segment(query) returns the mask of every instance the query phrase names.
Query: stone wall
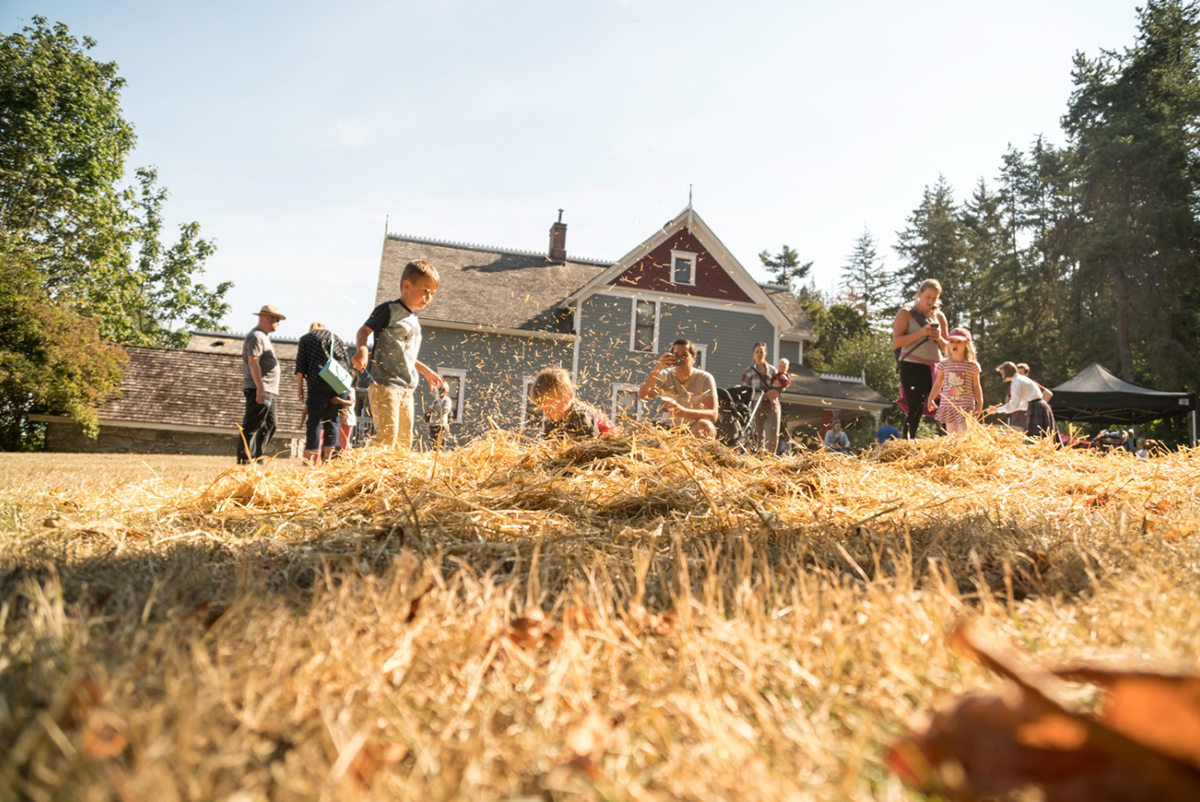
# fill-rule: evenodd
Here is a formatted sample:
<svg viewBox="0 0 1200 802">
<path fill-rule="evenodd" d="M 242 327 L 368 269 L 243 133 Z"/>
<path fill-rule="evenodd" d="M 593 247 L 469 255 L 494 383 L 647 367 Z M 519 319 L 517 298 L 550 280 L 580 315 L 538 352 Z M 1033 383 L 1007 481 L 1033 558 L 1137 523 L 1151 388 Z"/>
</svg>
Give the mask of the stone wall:
<svg viewBox="0 0 1200 802">
<path fill-rule="evenodd" d="M 77 424 L 62 422 L 48 422 L 46 433 L 46 447 L 48 451 L 78 453 L 124 453 L 204 455 L 236 457 L 237 439 L 235 435 L 159 429 L 101 426 L 97 439 L 88 438 Z M 304 442 L 276 436 L 271 445 L 279 459 L 298 456 Z"/>
</svg>

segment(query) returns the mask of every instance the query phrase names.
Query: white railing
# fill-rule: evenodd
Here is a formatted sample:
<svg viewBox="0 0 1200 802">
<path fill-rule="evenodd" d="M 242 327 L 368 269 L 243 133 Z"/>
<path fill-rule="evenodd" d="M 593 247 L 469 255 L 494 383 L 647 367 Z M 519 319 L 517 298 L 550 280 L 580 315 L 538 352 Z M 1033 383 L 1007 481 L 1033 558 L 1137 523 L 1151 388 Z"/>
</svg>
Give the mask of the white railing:
<svg viewBox="0 0 1200 802">
<path fill-rule="evenodd" d="M 865 384 L 865 370 L 861 376 L 857 377 L 832 374 L 819 374 L 821 379 L 843 382 L 861 384 Z"/>
</svg>

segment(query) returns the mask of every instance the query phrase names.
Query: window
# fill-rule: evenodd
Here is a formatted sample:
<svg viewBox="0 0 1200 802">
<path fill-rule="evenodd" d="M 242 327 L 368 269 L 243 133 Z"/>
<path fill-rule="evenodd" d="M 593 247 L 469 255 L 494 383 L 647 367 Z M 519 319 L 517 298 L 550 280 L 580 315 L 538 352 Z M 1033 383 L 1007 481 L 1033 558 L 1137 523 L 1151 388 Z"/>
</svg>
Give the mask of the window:
<svg viewBox="0 0 1200 802">
<path fill-rule="evenodd" d="M 464 395 L 466 371 L 461 369 L 454 369 L 440 368 L 436 371 L 446 384 L 452 407 L 450 421 L 454 423 L 462 423 L 464 411 Z"/>
<path fill-rule="evenodd" d="M 697 353 L 695 368 L 702 370 L 706 370 L 706 358 L 707 344 L 693 343 L 693 345 Z"/>
<path fill-rule="evenodd" d="M 640 352 L 653 353 L 657 351 L 659 307 L 658 301 L 644 300 L 634 298 L 631 325 L 631 350 Z"/>
<path fill-rule="evenodd" d="M 612 390 L 612 421 L 619 423 L 622 418 L 632 418 L 638 420 L 642 419 L 644 405 L 638 398 L 639 386 L 630 384 L 614 384 Z"/>
<path fill-rule="evenodd" d="M 671 284 L 695 285 L 696 262 L 697 256 L 693 253 L 671 250 Z"/>
<path fill-rule="evenodd" d="M 533 403 L 531 394 L 534 377 L 525 377 L 523 380 L 519 426 L 522 430 L 527 426 L 540 426 L 542 418 L 542 414 L 539 408 Z"/>
</svg>

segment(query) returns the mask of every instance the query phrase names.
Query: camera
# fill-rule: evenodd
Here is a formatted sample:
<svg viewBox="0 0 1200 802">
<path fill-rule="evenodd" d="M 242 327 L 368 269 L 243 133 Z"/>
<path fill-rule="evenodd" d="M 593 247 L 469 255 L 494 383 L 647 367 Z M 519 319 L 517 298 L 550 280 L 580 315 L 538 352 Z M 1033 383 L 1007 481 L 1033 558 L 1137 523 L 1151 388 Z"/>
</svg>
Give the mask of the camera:
<svg viewBox="0 0 1200 802">
<path fill-rule="evenodd" d="M 668 366 L 677 366 L 683 362 L 675 353 L 668 353 L 664 355 L 664 364 Z"/>
</svg>

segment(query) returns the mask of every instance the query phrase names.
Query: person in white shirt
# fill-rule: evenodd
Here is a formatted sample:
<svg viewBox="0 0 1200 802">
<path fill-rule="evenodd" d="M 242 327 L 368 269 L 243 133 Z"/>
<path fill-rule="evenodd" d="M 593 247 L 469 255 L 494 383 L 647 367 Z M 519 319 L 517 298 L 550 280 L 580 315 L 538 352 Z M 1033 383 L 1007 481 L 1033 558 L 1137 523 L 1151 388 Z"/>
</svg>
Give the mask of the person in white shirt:
<svg viewBox="0 0 1200 802">
<path fill-rule="evenodd" d="M 993 405 L 987 409 L 987 414 L 1010 414 L 1016 412 L 1027 412 L 1027 423 L 1025 433 L 1032 437 L 1041 437 L 1056 431 L 1053 415 L 1048 404 L 1043 398 L 1042 388 L 1034 381 L 1018 372 L 1017 367 L 1013 362 L 1007 361 L 996 367 L 1004 381 L 1011 383 L 1010 397 L 1008 402 L 999 406 Z"/>
</svg>

